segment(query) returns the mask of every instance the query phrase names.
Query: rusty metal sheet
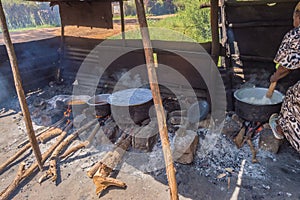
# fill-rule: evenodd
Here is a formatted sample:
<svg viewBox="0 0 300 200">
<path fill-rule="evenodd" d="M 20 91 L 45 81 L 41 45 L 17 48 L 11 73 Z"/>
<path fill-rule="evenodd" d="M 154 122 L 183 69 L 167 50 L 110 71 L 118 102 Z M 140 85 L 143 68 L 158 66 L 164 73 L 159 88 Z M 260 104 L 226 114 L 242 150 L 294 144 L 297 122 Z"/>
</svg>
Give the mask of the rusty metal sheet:
<svg viewBox="0 0 300 200">
<path fill-rule="evenodd" d="M 79 26 L 92 27 L 105 28 L 112 29 L 113 27 L 113 23 L 112 16 L 113 18 L 111 2 L 61 2 L 63 3 L 59 3 L 60 13 L 62 24 L 63 25 L 75 25 Z"/>
</svg>

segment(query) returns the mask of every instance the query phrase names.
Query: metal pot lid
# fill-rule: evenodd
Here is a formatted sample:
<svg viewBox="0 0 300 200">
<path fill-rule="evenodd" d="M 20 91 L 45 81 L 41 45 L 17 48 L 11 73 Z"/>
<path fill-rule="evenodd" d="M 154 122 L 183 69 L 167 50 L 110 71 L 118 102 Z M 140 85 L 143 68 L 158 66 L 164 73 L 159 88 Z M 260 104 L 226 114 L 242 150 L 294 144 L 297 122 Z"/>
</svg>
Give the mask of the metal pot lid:
<svg viewBox="0 0 300 200">
<path fill-rule="evenodd" d="M 152 100 L 152 95 L 151 90 L 143 88 L 132 88 L 134 89 L 129 89 L 118 91 L 109 96 L 107 100 L 108 103 L 115 106 L 131 106 L 140 105 Z"/>
<path fill-rule="evenodd" d="M 274 92 L 272 98 L 268 101 L 264 101 L 265 96 L 268 90 L 267 88 L 261 88 L 259 87 L 255 88 L 245 88 L 239 89 L 234 92 L 234 98 L 245 103 L 251 104 L 254 105 L 273 105 L 281 103 L 283 101 L 284 95 L 280 92 L 276 90 Z M 258 101 L 256 101 L 254 100 L 258 100 Z M 259 100 L 263 100 L 261 101 L 259 101 Z"/>
</svg>

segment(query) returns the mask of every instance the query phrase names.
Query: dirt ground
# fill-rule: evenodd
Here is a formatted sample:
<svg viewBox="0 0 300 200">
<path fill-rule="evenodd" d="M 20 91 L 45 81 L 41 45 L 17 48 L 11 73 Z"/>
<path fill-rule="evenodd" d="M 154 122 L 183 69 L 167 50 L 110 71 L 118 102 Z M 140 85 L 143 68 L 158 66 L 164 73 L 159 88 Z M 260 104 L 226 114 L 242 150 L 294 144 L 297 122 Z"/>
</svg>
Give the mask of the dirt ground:
<svg viewBox="0 0 300 200">
<path fill-rule="evenodd" d="M 86 27 L 68 26 L 65 27 L 65 36 L 81 37 L 85 38 L 100 39 L 104 39 L 121 33 L 121 24 L 120 20 L 114 20 L 113 29 L 97 28 Z M 31 42 L 29 41 L 41 40 L 61 35 L 61 27 L 55 27 L 53 28 L 44 28 L 32 30 L 11 32 L 12 43 Z M 125 32 L 134 29 L 138 28 L 137 18 L 125 18 Z M 172 14 L 169 15 L 155 16 L 148 17 L 148 19 L 157 20 L 171 16 Z M 0 33 L 0 44 L 3 44 L 3 37 Z"/>
<path fill-rule="evenodd" d="M 209 135 L 210 133 L 203 134 L 200 129 L 200 140 L 194 162 L 189 165 L 175 164 L 179 195 L 181 199 L 231 199 L 235 190 L 240 189 L 237 199 L 300 199 L 299 185 L 300 181 L 300 155 L 285 142 L 277 155 L 260 149 L 257 156 L 260 162 L 256 164 L 251 164 L 251 155 L 249 147 L 245 146 L 241 149 L 237 149 L 234 144 L 222 136 Z M 86 173 L 93 164 L 102 158 L 106 151 L 92 146 L 91 148 L 83 149 L 61 162 L 57 185 L 49 180 L 39 184 L 38 180 L 42 173 L 37 171 L 31 176 L 23 181 L 10 198 L 15 199 L 82 199 L 98 199 L 92 179 L 88 178 Z M 140 200 L 169 199 L 169 193 L 165 169 L 159 169 L 145 173 L 137 168 L 146 164 L 139 160 L 135 160 L 134 166 L 127 157 L 119 169 L 114 171 L 113 176 L 127 183 L 127 189 L 122 189 L 111 187 L 102 194 L 100 199 Z M 27 138 L 22 117 L 16 97 L 12 97 L 10 102 L 0 103 L 0 127 L 2 135 L 0 139 L 0 163 L 2 163 L 18 150 L 18 144 Z M 14 178 L 20 162 L 25 160 L 27 168 L 34 160 L 32 152 L 26 152 L 19 160 L 11 165 L 0 177 L 0 191 L 6 188 Z M 53 95 L 67 91 L 72 91 L 65 88 L 71 86 L 60 86 L 56 87 L 47 87 L 40 91 L 39 98 L 50 99 Z M 217 141 L 215 147 L 208 152 L 204 150 L 208 142 L 207 137 Z M 163 165 L 163 159 L 161 153 L 156 153 L 154 161 Z M 39 93 L 28 95 L 27 101 L 31 104 L 38 95 Z M 43 153 L 50 145 L 40 144 Z M 40 124 L 33 120 L 35 129 L 40 128 Z M 244 159 L 245 161 L 243 172 L 241 174 L 241 166 Z M 226 167 L 231 168 L 232 172 L 225 171 Z M 237 184 L 240 175 L 242 183 Z M 217 177 L 224 174 L 221 178 Z M 46 161 L 45 168 L 48 165 Z M 160 148 L 159 144 L 156 148 Z"/>
<path fill-rule="evenodd" d="M 200 140 L 193 163 L 189 165 L 175 164 L 179 195 L 180 199 L 208 200 L 231 199 L 235 191 L 239 190 L 238 199 L 256 200 L 263 199 L 281 200 L 288 199 L 295 200 L 300 199 L 300 156 L 286 141 L 282 144 L 278 154 L 273 154 L 260 149 L 257 156 L 260 163 L 251 164 L 251 151 L 247 145 L 239 149 L 227 138 L 222 135 L 215 135 L 207 130 L 197 130 Z M 61 200 L 66 199 L 70 200 L 79 199 L 100 199 L 95 193 L 95 187 L 92 180 L 86 174 L 89 168 L 103 157 L 107 149 L 100 149 L 93 146 L 91 148 L 83 149 L 60 163 L 59 179 L 57 185 L 49 180 L 39 184 L 38 180 L 43 173 L 37 171 L 25 180 L 21 184 L 10 197 L 10 199 L 41 199 L 45 200 L 56 199 Z M 114 171 L 113 176 L 127 184 L 127 189 L 122 189 L 111 187 L 101 195 L 101 199 L 110 200 L 138 200 L 169 199 L 169 192 L 165 169 L 159 169 L 145 173 L 138 168 L 146 164 L 141 160 L 135 160 L 134 166 L 128 157 L 122 164 L 119 169 Z M 12 96 L 9 101 L 0 103 L 0 128 L 1 132 L 0 143 L 0 163 L 4 162 L 18 151 L 18 144 L 27 139 L 24 123 L 16 96 Z M 0 176 L 0 192 L 6 188 L 15 177 L 20 162 L 25 161 L 28 168 L 34 160 L 32 152 L 28 151 L 4 171 Z M 120 25 L 116 24 L 114 30 L 82 28 L 68 27 L 65 34 L 79 37 L 104 38 L 120 32 Z M 16 33 L 12 33 L 13 42 L 19 42 L 49 38 L 60 34 L 60 28 L 47 29 Z M 45 87 L 41 91 L 27 95 L 27 100 L 31 106 L 36 97 L 49 99 L 58 94 L 71 94 L 72 87 L 64 85 L 51 87 Z M 152 162 L 163 165 L 162 154 L 154 152 Z M 42 153 L 48 148 L 49 144 L 40 144 Z M 35 129 L 42 128 L 38 121 L 33 120 Z M 127 25 L 127 29 L 136 27 L 136 24 Z M 209 148 L 211 141 L 214 141 L 214 146 Z M 244 159 L 245 164 L 242 172 L 241 167 Z M 242 183 L 237 183 L 240 176 Z M 156 149 L 162 148 L 158 143 Z M 33 116 L 34 110 L 30 109 Z M 47 161 L 45 166 L 47 169 Z"/>
<path fill-rule="evenodd" d="M 121 28 L 120 24 L 116 23 L 114 23 L 114 29 L 94 28 L 87 27 L 67 26 L 65 29 L 65 36 L 81 37 L 85 38 L 100 39 L 105 39 L 111 36 L 117 35 L 121 32 Z M 22 31 L 12 32 L 10 33 L 12 40 L 13 43 L 16 43 L 27 42 L 46 39 L 58 36 L 62 35 L 61 34 L 61 28 L 59 27 L 56 27 L 52 28 L 44 28 L 33 30 Z M 138 26 L 134 21 L 129 23 L 124 27 L 126 31 L 134 29 L 138 27 Z M 1 33 L 0 38 L 0 44 L 3 44 L 3 38 Z"/>
<path fill-rule="evenodd" d="M 38 180 L 42 173 L 38 172 L 34 173 L 30 178 L 24 181 L 11 197 L 13 199 L 85 199 L 99 199 L 95 192 L 95 187 L 92 180 L 86 174 L 87 171 L 95 161 L 100 160 L 104 153 L 92 148 L 83 150 L 73 156 L 69 159 L 61 163 L 60 171 L 61 175 L 58 186 L 49 180 L 39 185 Z M 113 187 L 109 189 L 101 195 L 101 199 L 121 199 L 119 200 L 130 199 L 136 200 L 143 199 L 169 199 L 169 190 L 167 185 L 165 172 L 159 172 L 161 180 L 157 180 L 149 174 L 146 174 L 129 165 L 130 164 L 123 163 L 121 169 L 114 173 L 118 178 L 127 184 L 127 189 L 120 189 Z M 24 126 L 23 117 L 20 115 L 19 110 L 15 110 L 4 108 L 1 113 L 0 120 L 0 128 L 3 135 L 0 139 L 0 163 L 2 163 L 11 156 L 18 150 L 18 144 L 27 138 Z M 226 192 L 220 190 L 213 184 L 206 181 L 204 177 L 200 177 L 200 179 L 194 179 L 189 174 L 185 174 L 187 183 L 193 187 L 194 192 L 199 196 L 199 190 L 201 190 L 201 196 L 206 199 L 220 199 Z M 18 167 L 18 163 L 24 160 L 28 165 L 33 162 L 33 158 L 31 152 L 26 152 L 18 161 L 12 164 L 8 170 L 1 174 L 1 179 L 0 190 L 2 191 L 14 178 Z M 193 194 L 180 195 L 180 199 L 192 199 Z M 41 145 L 41 150 L 45 151 L 47 146 Z M 40 126 L 35 125 L 34 128 L 39 128 Z M 180 173 L 186 173 L 184 171 Z"/>
</svg>

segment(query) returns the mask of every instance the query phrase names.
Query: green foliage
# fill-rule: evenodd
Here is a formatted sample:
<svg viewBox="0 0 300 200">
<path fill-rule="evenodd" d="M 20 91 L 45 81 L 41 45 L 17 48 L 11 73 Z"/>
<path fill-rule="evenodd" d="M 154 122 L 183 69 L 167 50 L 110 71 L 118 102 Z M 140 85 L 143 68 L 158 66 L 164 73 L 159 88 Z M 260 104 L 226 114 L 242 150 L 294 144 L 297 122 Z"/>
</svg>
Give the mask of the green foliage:
<svg viewBox="0 0 300 200">
<path fill-rule="evenodd" d="M 136 14 L 136 9 L 135 5 L 133 1 L 125 1 L 124 4 L 124 12 L 125 16 L 135 16 Z"/>
<path fill-rule="evenodd" d="M 9 29 L 15 29 L 32 27 L 51 26 L 57 26 L 60 24 L 60 20 L 58 10 L 56 7 L 53 12 L 49 6 L 49 3 L 43 3 L 29 2 L 22 0 L 2 0 L 2 2 L 6 17 Z"/>
<path fill-rule="evenodd" d="M 174 16 L 163 19 L 157 22 L 149 21 L 149 25 L 153 27 L 162 27 L 167 28 L 178 31 L 190 37 L 198 42 L 202 42 L 211 41 L 210 20 L 210 9 L 199 9 L 201 3 L 206 3 L 210 0 L 174 0 L 174 5 L 177 5 L 178 13 Z"/>
<path fill-rule="evenodd" d="M 159 0 L 161 1 L 156 1 L 152 6 L 148 12 L 150 13 L 148 14 L 159 15 L 170 14 L 174 14 L 176 10 L 176 6 L 173 4 L 173 0 Z"/>
</svg>

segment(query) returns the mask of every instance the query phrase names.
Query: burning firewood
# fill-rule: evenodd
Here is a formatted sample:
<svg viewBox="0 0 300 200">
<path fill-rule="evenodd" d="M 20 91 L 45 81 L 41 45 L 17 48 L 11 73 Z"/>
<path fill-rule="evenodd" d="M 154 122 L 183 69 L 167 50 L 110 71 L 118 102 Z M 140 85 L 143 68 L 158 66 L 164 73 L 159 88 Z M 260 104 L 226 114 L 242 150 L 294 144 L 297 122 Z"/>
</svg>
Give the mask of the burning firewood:
<svg viewBox="0 0 300 200">
<path fill-rule="evenodd" d="M 247 142 L 250 147 L 252 155 L 252 163 L 258 163 L 259 162 L 256 157 L 256 153 L 257 153 L 251 140 L 249 139 L 248 138 Z"/>
<path fill-rule="evenodd" d="M 24 170 L 24 174 L 23 172 L 21 176 L 20 174 L 20 178 L 18 178 L 17 182 L 15 181 L 12 182 L 5 190 L 0 193 L 0 199 L 8 199 L 8 198 L 14 190 L 18 187 L 22 180 L 23 180 L 30 176 L 38 167 L 38 163 L 37 161 L 31 165 L 28 169 Z M 72 126 L 72 122 L 70 122 L 67 127 L 66 127 L 62 133 L 57 139 L 55 143 L 42 155 L 42 159 L 41 162 L 44 163 L 48 158 L 51 154 L 56 148 L 63 140 Z"/>
<path fill-rule="evenodd" d="M 243 127 L 242 128 L 238 134 L 234 139 L 234 143 L 236 144 L 237 148 L 241 148 L 243 145 L 243 141 L 246 129 L 247 128 Z"/>
<path fill-rule="evenodd" d="M 69 145 L 71 141 L 72 141 L 79 136 L 79 134 L 91 127 L 98 120 L 93 120 L 80 128 L 63 140 L 56 148 L 52 154 L 49 163 L 49 170 L 47 170 L 45 174 L 39 179 L 39 183 L 40 183 L 45 179 L 49 177 L 52 177 L 52 181 L 55 182 L 57 179 L 57 167 L 59 160 L 58 154 L 67 146 Z M 98 127 L 98 126 L 99 125 L 95 126 Z"/>
<path fill-rule="evenodd" d="M 245 135 L 246 129 L 247 128 L 243 127 L 242 128 L 239 133 L 234 139 L 234 141 L 237 147 L 240 148 L 244 145 L 245 141 L 248 144 L 251 150 L 252 156 L 252 163 L 256 163 L 259 161 L 256 158 L 256 151 L 252 142 L 251 138 L 254 133 L 261 125 L 260 123 L 255 126 L 257 127 L 251 128 L 249 129 Z"/>
</svg>

